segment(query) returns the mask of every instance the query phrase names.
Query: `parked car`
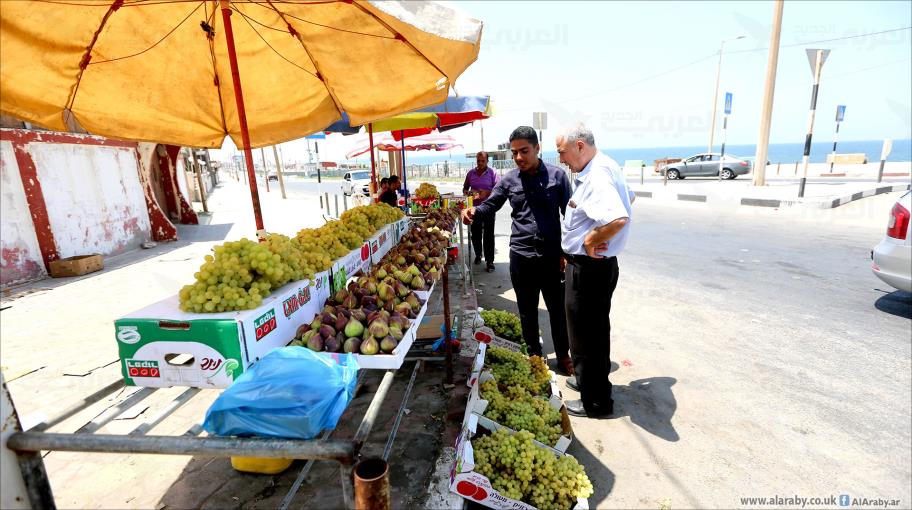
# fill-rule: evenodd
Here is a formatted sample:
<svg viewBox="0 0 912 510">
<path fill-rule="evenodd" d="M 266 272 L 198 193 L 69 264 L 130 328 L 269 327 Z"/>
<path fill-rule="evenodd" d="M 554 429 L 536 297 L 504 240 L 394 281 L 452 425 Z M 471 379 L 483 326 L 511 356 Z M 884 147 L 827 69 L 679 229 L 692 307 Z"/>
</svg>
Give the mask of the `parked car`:
<svg viewBox="0 0 912 510">
<path fill-rule="evenodd" d="M 278 175 L 276 174 L 269 174 L 267 178 L 270 181 L 278 181 Z"/>
<path fill-rule="evenodd" d="M 370 171 L 355 171 L 345 173 L 343 177 L 343 182 L 341 186 L 342 190 L 345 195 L 350 196 L 357 192 L 366 195 L 370 194 Z"/>
<path fill-rule="evenodd" d="M 912 192 L 907 192 L 896 201 L 891 209 L 885 238 L 872 250 L 872 270 L 876 276 L 889 285 L 897 289 L 912 292 L 912 224 L 910 220 L 912 208 Z"/>
<path fill-rule="evenodd" d="M 677 162 L 667 164 L 662 172 L 662 176 L 667 173 L 668 180 L 681 179 L 688 177 L 702 176 L 709 177 L 719 177 L 720 153 L 701 153 Z M 722 166 L 722 178 L 729 180 L 751 172 L 751 163 L 745 159 L 725 154 Z"/>
</svg>

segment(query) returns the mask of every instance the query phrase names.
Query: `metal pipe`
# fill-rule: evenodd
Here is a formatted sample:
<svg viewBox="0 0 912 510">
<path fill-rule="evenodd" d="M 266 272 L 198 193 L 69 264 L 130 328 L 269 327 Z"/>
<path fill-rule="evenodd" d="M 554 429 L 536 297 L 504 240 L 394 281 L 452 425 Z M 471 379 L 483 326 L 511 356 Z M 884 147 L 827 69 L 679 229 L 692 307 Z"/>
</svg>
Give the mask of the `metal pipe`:
<svg viewBox="0 0 912 510">
<path fill-rule="evenodd" d="M 335 217 L 338 218 L 339 216 L 339 199 L 338 194 L 334 194 L 334 203 Z"/>
<path fill-rule="evenodd" d="M 219 0 L 223 21 L 226 41 L 233 83 L 234 92 L 240 128 L 249 184 L 257 231 L 264 230 L 264 226 L 258 193 L 254 168 L 245 108 L 239 72 L 231 19 L 232 12 L 228 0 Z"/>
<path fill-rule="evenodd" d="M 265 185 L 267 193 L 270 191 L 268 175 L 268 166 L 266 160 L 265 151 L 261 146 L 261 160 L 263 161 Z"/>
<path fill-rule="evenodd" d="M 93 433 L 114 419 L 122 413 L 137 404 L 156 391 L 159 388 L 147 388 L 137 391 L 121 402 L 107 409 L 98 415 L 90 422 L 79 428 L 75 433 Z"/>
<path fill-rule="evenodd" d="M 286 195 L 282 171 L 282 162 L 279 156 L 279 152 L 275 144 L 273 146 L 274 157 L 276 161 L 278 182 L 279 182 L 281 194 L 283 199 L 287 199 Z"/>
<path fill-rule="evenodd" d="M 237 456 L 303 459 L 319 459 L 343 461 L 354 458 L 354 446 L 350 441 L 334 440 L 323 441 L 315 440 L 294 440 L 263 438 L 162 436 L 133 436 L 102 434 L 71 434 L 23 432 L 13 434 L 8 438 L 7 447 L 16 451 L 61 451 L 180 455 L 193 455 L 217 457 Z"/>
<path fill-rule="evenodd" d="M 361 447 L 367 438 L 372 428 L 395 376 L 395 370 L 388 370 L 381 381 L 373 398 L 352 441 L 353 441 L 356 452 L 360 451 Z"/>
<path fill-rule="evenodd" d="M 411 377 L 405 392 L 392 428 L 383 453 L 382 458 L 384 461 L 388 460 L 390 452 L 403 416 L 411 392 L 418 372 L 423 363 L 420 359 L 415 364 L 412 372 Z"/>
<path fill-rule="evenodd" d="M 354 470 L 354 507 L 358 510 L 390 510 L 389 465 L 384 459 L 373 457 L 361 461 L 356 464 Z"/>
<path fill-rule="evenodd" d="M 441 277 L 443 281 L 443 304 L 444 326 L 445 327 L 444 338 L 446 361 L 446 384 L 453 384 L 453 367 L 451 341 L 451 327 L 449 303 L 448 265 L 445 262 Z"/>
<path fill-rule="evenodd" d="M 201 388 L 188 388 L 179 395 L 158 414 L 140 425 L 135 429 L 128 434 L 130 435 L 142 435 L 149 431 L 199 392 Z"/>
<path fill-rule="evenodd" d="M 40 423 L 31 428 L 29 432 L 41 432 L 60 423 L 78 413 L 112 393 L 124 387 L 124 380 L 117 380 L 107 386 L 83 399 L 80 403 L 75 404 L 54 417 Z"/>
</svg>

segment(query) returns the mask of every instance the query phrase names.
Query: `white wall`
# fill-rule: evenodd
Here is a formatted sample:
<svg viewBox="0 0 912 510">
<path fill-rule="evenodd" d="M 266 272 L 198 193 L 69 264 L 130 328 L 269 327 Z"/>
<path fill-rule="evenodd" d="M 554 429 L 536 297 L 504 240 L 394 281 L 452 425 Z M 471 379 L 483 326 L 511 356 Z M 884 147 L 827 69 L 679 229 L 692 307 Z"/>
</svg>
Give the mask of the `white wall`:
<svg viewBox="0 0 912 510">
<path fill-rule="evenodd" d="M 40 277 L 46 275 L 43 259 L 39 247 L 28 205 L 26 199 L 12 143 L 3 140 L 0 144 L 0 283 L 7 284 Z"/>
<path fill-rule="evenodd" d="M 73 144 L 34 143 L 29 146 L 43 190 L 49 219 L 61 258 L 96 253 L 111 255 L 135 248 L 147 239 L 151 228 L 137 166 L 135 149 Z"/>
</svg>

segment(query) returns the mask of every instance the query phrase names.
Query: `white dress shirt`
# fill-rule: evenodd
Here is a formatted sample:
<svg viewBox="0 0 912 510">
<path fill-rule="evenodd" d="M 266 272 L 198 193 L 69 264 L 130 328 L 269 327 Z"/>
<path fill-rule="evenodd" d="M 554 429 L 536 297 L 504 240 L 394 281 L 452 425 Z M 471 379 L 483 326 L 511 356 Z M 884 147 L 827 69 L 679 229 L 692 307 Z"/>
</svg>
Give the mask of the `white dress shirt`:
<svg viewBox="0 0 912 510">
<path fill-rule="evenodd" d="M 620 167 L 613 159 L 599 152 L 580 173 L 575 175 L 574 191 L 568 204 L 562 225 L 562 248 L 565 253 L 575 255 L 586 255 L 584 244 L 585 236 L 594 229 L 621 218 L 631 218 L 631 199 L 633 194 L 627 186 L 626 180 Z M 607 258 L 618 255 L 625 247 L 632 222 L 628 222 L 608 243 L 607 250 L 597 253 Z"/>
</svg>

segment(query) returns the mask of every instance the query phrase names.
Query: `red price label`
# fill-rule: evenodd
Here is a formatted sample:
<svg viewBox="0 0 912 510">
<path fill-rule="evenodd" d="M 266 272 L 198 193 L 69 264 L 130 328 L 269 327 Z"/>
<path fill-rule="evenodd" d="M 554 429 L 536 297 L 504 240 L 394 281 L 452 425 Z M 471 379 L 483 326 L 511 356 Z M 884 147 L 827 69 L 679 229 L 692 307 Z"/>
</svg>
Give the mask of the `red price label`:
<svg viewBox="0 0 912 510">
<path fill-rule="evenodd" d="M 276 319 L 274 317 L 269 320 L 263 324 L 257 327 L 255 335 L 258 342 L 260 340 L 271 332 L 276 329 L 277 325 Z"/>
</svg>

